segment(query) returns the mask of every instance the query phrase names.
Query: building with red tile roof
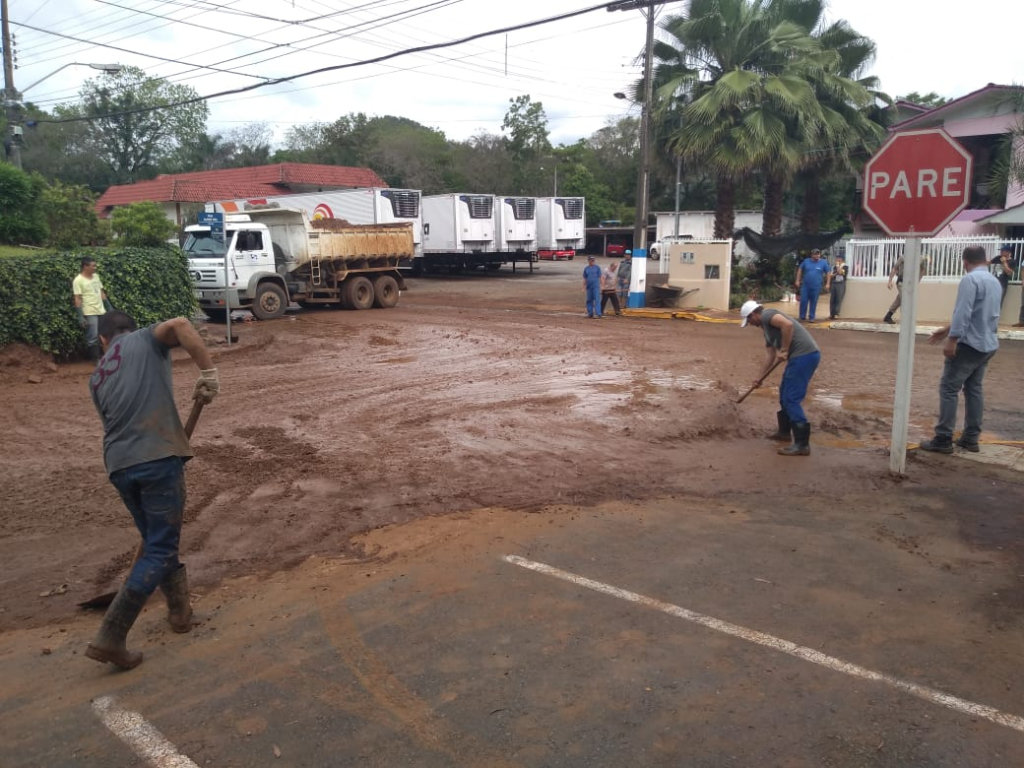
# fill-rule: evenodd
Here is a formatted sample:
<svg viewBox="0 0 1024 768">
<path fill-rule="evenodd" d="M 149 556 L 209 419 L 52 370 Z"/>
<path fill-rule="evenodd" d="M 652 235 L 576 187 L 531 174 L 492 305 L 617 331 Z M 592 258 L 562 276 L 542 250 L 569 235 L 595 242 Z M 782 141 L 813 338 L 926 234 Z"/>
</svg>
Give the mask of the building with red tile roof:
<svg viewBox="0 0 1024 768">
<path fill-rule="evenodd" d="M 259 198 L 287 194 L 349 188 L 388 187 L 387 183 L 369 168 L 364 168 L 302 163 L 281 163 L 269 165 L 162 175 L 154 179 L 127 185 L 112 186 L 97 200 L 95 208 L 99 216 L 106 219 L 114 208 L 137 202 L 150 201 L 160 203 L 167 217 L 180 227 L 188 222 L 182 220 L 204 203 L 216 200 L 246 197 Z"/>
</svg>

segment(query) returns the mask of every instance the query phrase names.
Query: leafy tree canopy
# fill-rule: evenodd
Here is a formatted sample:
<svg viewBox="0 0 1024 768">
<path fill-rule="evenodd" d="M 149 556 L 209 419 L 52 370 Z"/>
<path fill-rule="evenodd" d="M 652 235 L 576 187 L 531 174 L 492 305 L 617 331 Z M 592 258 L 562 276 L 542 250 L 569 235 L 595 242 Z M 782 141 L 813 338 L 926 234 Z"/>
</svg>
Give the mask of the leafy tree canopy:
<svg viewBox="0 0 1024 768">
<path fill-rule="evenodd" d="M 176 226 L 164 214 L 159 204 L 152 202 L 139 202 L 126 206 L 115 208 L 110 217 L 110 226 L 120 245 L 131 246 L 158 246 L 166 243 L 176 233 Z"/>
</svg>

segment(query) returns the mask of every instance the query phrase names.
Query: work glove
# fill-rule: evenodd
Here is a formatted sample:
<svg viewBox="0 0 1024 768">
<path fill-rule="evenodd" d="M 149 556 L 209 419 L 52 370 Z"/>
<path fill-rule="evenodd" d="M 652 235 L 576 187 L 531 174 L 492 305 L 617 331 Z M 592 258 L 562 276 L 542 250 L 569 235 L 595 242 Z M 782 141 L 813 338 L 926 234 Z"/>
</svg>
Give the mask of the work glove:
<svg viewBox="0 0 1024 768">
<path fill-rule="evenodd" d="M 112 303 L 107 298 L 103 298 L 103 305 L 106 312 L 109 312 L 114 310 Z"/>
<path fill-rule="evenodd" d="M 76 314 L 77 314 L 80 327 L 86 328 L 87 324 L 82 307 L 75 307 Z"/>
<path fill-rule="evenodd" d="M 219 383 L 218 372 L 215 368 L 200 371 L 200 375 L 195 384 L 192 398 L 201 400 L 205 404 L 210 403 L 219 392 Z"/>
</svg>

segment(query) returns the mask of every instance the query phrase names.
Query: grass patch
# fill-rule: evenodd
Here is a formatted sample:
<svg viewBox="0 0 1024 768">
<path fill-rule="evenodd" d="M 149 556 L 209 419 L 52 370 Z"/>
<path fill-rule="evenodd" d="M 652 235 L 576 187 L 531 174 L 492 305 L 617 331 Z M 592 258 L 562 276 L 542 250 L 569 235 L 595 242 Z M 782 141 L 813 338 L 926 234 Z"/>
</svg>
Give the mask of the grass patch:
<svg viewBox="0 0 1024 768">
<path fill-rule="evenodd" d="M 49 251 L 48 249 L 4 245 L 0 245 L 0 257 L 21 256 L 29 254 L 36 254 Z"/>
</svg>

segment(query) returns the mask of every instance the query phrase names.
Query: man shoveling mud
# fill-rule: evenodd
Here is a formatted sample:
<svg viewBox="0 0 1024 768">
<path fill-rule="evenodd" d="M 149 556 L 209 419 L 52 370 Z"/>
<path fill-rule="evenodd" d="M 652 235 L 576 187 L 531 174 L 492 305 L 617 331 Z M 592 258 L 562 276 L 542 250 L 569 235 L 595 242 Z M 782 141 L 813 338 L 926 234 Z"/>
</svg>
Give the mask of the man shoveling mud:
<svg viewBox="0 0 1024 768">
<path fill-rule="evenodd" d="M 129 670 L 142 662 L 142 654 L 127 650 L 126 637 L 149 596 L 159 587 L 167 598 L 171 628 L 178 633 L 191 630 L 191 611 L 185 566 L 178 561 L 178 549 L 185 502 L 184 463 L 192 454 L 173 399 L 170 349 L 182 346 L 201 371 L 192 396 L 208 404 L 219 391 L 218 375 L 203 341 L 187 319 L 177 318 L 137 330 L 134 320 L 124 312 L 112 311 L 99 318 L 99 336 L 105 352 L 90 380 L 90 393 L 104 426 L 104 460 L 109 477 L 131 514 L 143 540 L 141 553 L 106 613 L 99 632 L 86 651 L 87 657 Z"/>
<path fill-rule="evenodd" d="M 750 300 L 743 304 L 740 311 L 742 328 L 750 324 L 762 329 L 766 346 L 766 355 L 759 377 L 753 385 L 757 388 L 779 361 L 786 362 L 779 393 L 780 409 L 777 414 L 778 431 L 770 437 L 779 440 L 789 440 L 792 433 L 792 443 L 788 447 L 779 449 L 778 454 L 793 456 L 810 454 L 809 440 L 810 427 L 802 407 L 810 381 L 820 361 L 820 351 L 812 336 L 797 322 L 775 309 L 766 310 L 756 301 Z"/>
</svg>

